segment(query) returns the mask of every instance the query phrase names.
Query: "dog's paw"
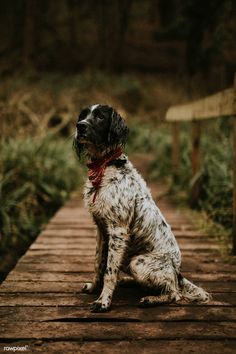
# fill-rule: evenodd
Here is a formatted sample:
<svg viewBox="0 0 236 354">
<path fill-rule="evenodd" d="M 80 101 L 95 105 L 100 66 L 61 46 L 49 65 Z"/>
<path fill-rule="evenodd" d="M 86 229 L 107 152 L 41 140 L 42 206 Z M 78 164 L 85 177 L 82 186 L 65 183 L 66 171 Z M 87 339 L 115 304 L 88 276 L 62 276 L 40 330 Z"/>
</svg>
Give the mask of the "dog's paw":
<svg viewBox="0 0 236 354">
<path fill-rule="evenodd" d="M 148 307 L 152 307 L 153 305 L 149 298 L 148 297 L 144 297 L 140 299 L 139 306 L 140 307 L 144 308 Z"/>
<path fill-rule="evenodd" d="M 94 301 L 96 302 L 93 302 L 90 308 L 90 311 L 93 312 L 106 312 L 110 310 L 110 305 L 109 305 L 105 303 L 103 303 L 99 301 Z"/>
<path fill-rule="evenodd" d="M 139 307 L 152 307 L 160 305 L 168 304 L 172 302 L 173 301 L 171 297 L 168 295 L 160 295 L 158 296 L 146 296 L 142 298 L 141 299 L 139 303 Z"/>
<path fill-rule="evenodd" d="M 94 294 L 99 292 L 99 287 L 97 286 L 93 283 L 85 283 L 82 289 L 82 292 L 89 294 Z"/>
</svg>

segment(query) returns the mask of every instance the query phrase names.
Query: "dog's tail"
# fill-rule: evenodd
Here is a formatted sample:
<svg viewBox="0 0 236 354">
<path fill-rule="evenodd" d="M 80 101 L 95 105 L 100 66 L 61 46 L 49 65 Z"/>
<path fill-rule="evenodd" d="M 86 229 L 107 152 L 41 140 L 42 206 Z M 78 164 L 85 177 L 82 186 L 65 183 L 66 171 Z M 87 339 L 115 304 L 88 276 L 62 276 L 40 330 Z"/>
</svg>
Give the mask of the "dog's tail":
<svg viewBox="0 0 236 354">
<path fill-rule="evenodd" d="M 202 288 L 197 286 L 185 278 L 183 277 L 181 280 L 181 293 L 182 297 L 188 301 L 192 302 L 196 301 L 197 302 L 206 303 L 210 301 L 212 297 L 211 296 L 211 295 Z"/>
</svg>

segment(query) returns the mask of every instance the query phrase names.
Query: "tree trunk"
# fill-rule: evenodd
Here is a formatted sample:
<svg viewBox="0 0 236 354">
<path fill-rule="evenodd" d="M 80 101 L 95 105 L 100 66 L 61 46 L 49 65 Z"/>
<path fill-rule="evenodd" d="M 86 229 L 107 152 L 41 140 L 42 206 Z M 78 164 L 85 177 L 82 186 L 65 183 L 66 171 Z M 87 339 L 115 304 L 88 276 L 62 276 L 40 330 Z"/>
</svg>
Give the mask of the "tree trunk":
<svg viewBox="0 0 236 354">
<path fill-rule="evenodd" d="M 127 1 L 125 0 L 100 0 L 98 4 L 99 8 L 99 20 L 100 43 L 102 55 L 101 56 L 101 65 L 104 69 L 109 71 L 114 70 L 120 70 L 122 67 L 122 62 L 123 50 L 125 39 L 125 35 L 127 30 L 131 9 L 132 4 L 132 0 Z"/>
<path fill-rule="evenodd" d="M 34 55 L 35 45 L 35 38 L 36 22 L 37 6 L 40 4 L 34 0 L 25 0 L 25 12 L 24 17 L 23 50 L 23 63 L 24 69 L 29 70 L 34 68 L 33 55 Z"/>
</svg>

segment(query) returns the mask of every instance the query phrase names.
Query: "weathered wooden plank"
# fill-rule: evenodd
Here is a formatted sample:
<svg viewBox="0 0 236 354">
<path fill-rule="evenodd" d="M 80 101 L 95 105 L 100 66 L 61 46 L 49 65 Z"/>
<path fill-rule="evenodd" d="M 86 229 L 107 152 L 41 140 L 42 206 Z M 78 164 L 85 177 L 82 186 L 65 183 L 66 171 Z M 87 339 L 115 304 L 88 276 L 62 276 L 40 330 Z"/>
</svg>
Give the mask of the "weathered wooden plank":
<svg viewBox="0 0 236 354">
<path fill-rule="evenodd" d="M 204 232 L 196 230 L 186 230 L 184 231 L 180 230 L 176 230 L 175 232 L 175 236 L 178 237 L 188 238 L 192 238 L 196 239 L 194 238 L 198 237 L 202 239 L 202 242 L 205 238 L 208 239 L 213 238 L 208 234 L 207 234 Z"/>
<path fill-rule="evenodd" d="M 233 165 L 232 163 L 233 171 L 233 206 L 232 204 L 233 210 L 233 232 L 232 239 L 233 237 L 232 252 L 235 256 L 236 254 L 236 113 L 234 114 L 233 131 Z M 236 111 L 236 74 L 235 72 L 234 79 L 234 96 L 235 98 L 234 103 L 235 109 Z"/>
<path fill-rule="evenodd" d="M 79 269 L 77 273 L 55 272 L 46 271 L 44 272 L 22 272 L 12 271 L 9 275 L 7 280 L 9 281 L 13 280 L 14 281 L 25 281 L 29 280 L 38 281 L 56 281 L 60 282 L 67 281 L 84 281 L 91 280 L 93 275 L 91 271 L 91 273 L 79 273 Z"/>
<path fill-rule="evenodd" d="M 30 280 L 32 281 L 5 281 L 0 287 L 0 293 L 8 293 L 6 292 L 13 293 L 35 293 L 33 292 L 39 293 L 37 292 L 44 293 L 53 293 L 55 292 L 63 294 L 64 293 L 74 293 L 78 291 L 81 291 L 82 285 L 83 287 L 84 282 L 70 282 L 72 281 L 66 282 L 62 282 L 40 281 L 34 281 Z"/>
<path fill-rule="evenodd" d="M 48 244 L 49 247 L 51 247 L 51 244 L 57 245 L 58 244 L 76 244 L 80 243 L 85 244 L 92 244 L 96 243 L 96 238 L 95 234 L 90 234 L 92 235 L 83 236 L 85 235 L 77 236 L 59 236 L 59 237 L 55 235 L 39 237 L 35 243 L 33 244 Z M 209 237 L 198 236 L 190 237 L 182 235 L 178 236 L 176 236 L 177 242 L 185 244 L 185 242 L 194 246 L 195 244 L 197 245 L 201 245 L 206 242 L 206 245 L 213 245 L 214 239 Z"/>
<path fill-rule="evenodd" d="M 209 354 L 209 348 L 212 354 L 235 354 L 236 341 L 231 339 L 229 340 L 220 340 L 216 339 L 212 340 L 185 340 L 179 339 L 146 341 L 146 340 L 131 341 L 125 340 L 119 341 L 93 341 L 89 342 L 67 341 L 58 341 L 28 340 L 26 341 L 8 342 L 2 343 L 2 347 L 22 347 L 26 346 L 28 352 L 37 353 L 76 354 L 89 354 L 91 353 L 118 354 L 122 353 L 127 354 L 131 353 L 142 354 L 146 353 L 151 354 L 157 354 L 157 349 L 159 354 L 166 354 L 168 349 L 168 354 L 176 353 L 187 354 L 191 353 L 194 354 Z"/>
<path fill-rule="evenodd" d="M 52 249 L 50 248 L 46 250 L 34 250 L 30 249 L 27 251 L 27 255 L 36 257 L 39 256 L 44 256 L 48 257 L 48 255 L 55 255 L 62 256 L 66 255 L 70 256 L 75 255 L 79 258 L 77 259 L 81 259 L 81 256 L 89 256 L 93 257 L 95 254 L 94 250 L 87 250 L 69 249 Z"/>
<path fill-rule="evenodd" d="M 95 295 L 91 295 L 80 293 L 81 289 L 80 287 L 77 294 L 73 293 L 30 293 L 0 293 L 0 307 L 11 306 L 87 306 L 98 297 Z M 115 294 L 113 304 L 113 308 L 119 305 L 131 306 L 138 306 L 139 301 L 141 297 L 145 295 L 145 292 L 140 290 L 135 292 L 133 291 L 126 291 L 122 290 Z M 214 293 L 213 300 L 208 304 L 198 304 L 198 306 L 236 306 L 236 298 L 234 293 Z M 183 305 L 192 307 L 194 304 L 183 301 L 178 304 L 173 304 L 173 306 L 181 306 Z"/>
<path fill-rule="evenodd" d="M 28 294 L 26 293 L 21 293 L 19 294 L 15 293 L 5 295 L 4 293 L 0 293 L 0 307 L 11 306 L 15 307 L 16 306 L 57 306 L 84 306 L 89 304 L 95 297 L 90 295 L 91 296 L 85 296 L 82 294 L 77 295 L 73 294 L 47 293 L 49 292 L 41 294 L 39 293 Z M 88 310 L 89 312 L 89 307 Z"/>
<path fill-rule="evenodd" d="M 210 274 L 202 273 L 203 274 L 197 273 L 193 273 L 191 272 L 190 274 L 186 273 L 186 277 L 190 280 L 194 282 L 199 280 L 200 281 L 235 281 L 236 277 L 236 274 L 234 273 L 208 273 Z M 184 272 L 183 275 L 185 275 Z"/>
<path fill-rule="evenodd" d="M 69 292 L 76 292 L 80 291 L 85 281 L 65 281 L 61 282 L 43 281 L 39 281 L 29 280 L 27 281 L 12 281 L 4 282 L 0 287 L 0 292 L 12 292 L 10 293 L 21 292 L 27 293 L 36 292 L 62 292 L 60 293 Z M 198 281 L 197 284 L 212 293 L 236 293 L 236 282 L 226 281 L 227 282 L 217 281 Z"/>
<path fill-rule="evenodd" d="M 24 262 L 20 262 L 14 269 L 14 271 L 22 272 L 29 271 L 35 271 L 68 272 L 92 272 L 94 269 L 94 262 L 90 261 L 83 262 L 78 260 L 74 262 L 70 262 L 69 258 L 67 263 L 61 262 L 59 258 L 57 263 L 53 262 L 42 263 L 42 262 L 38 263 L 29 261 L 28 263 Z M 194 272 L 194 273 L 198 272 L 203 273 L 218 273 L 220 268 L 220 273 L 236 273 L 236 265 L 225 264 L 221 263 L 205 263 L 201 262 L 201 258 L 195 258 L 191 259 L 189 256 L 189 259 L 184 259 L 182 263 L 181 270 L 186 276 L 188 272 Z"/>
<path fill-rule="evenodd" d="M 192 150 L 191 154 L 192 174 L 192 179 L 194 179 L 199 172 L 200 168 L 200 148 L 201 128 L 201 123 L 197 121 L 193 121 L 192 124 Z M 200 189 L 199 180 L 195 180 L 195 181 L 191 187 L 191 191 L 190 202 L 191 206 L 194 207 L 196 206 L 199 198 L 199 193 Z"/>
<path fill-rule="evenodd" d="M 77 230 L 81 228 L 81 227 L 80 223 L 76 224 L 77 223 L 72 224 L 68 223 L 63 223 L 59 224 L 48 224 L 47 226 L 47 230 L 57 230 L 55 231 L 71 229 L 72 230 Z M 192 231 L 197 230 L 197 227 L 194 225 L 186 223 L 178 222 L 177 224 L 177 222 L 174 224 L 170 224 L 172 228 L 172 230 L 180 230 L 184 231 L 187 230 Z M 168 219 L 167 217 L 167 222 L 169 222 Z M 95 226 L 94 229 L 95 231 Z"/>
<path fill-rule="evenodd" d="M 196 272 L 205 273 L 218 273 L 219 271 L 222 273 L 236 273 L 236 267 L 235 265 L 225 264 L 220 262 L 216 264 L 216 263 L 213 262 L 209 263 L 199 262 L 201 261 L 196 258 L 192 260 L 185 259 L 183 260 L 181 268 L 183 273 L 187 274 L 189 272 L 198 273 Z"/>
<path fill-rule="evenodd" d="M 217 255 L 211 254 L 206 257 L 205 254 L 201 254 L 197 253 L 193 254 L 188 252 L 188 254 L 184 254 L 182 258 L 183 262 L 190 260 L 193 262 L 196 262 L 196 264 L 213 264 L 217 265 L 219 262 L 219 269 L 221 269 L 220 266 L 222 263 L 222 258 Z M 86 259 L 86 262 L 93 262 L 93 259 L 89 259 L 90 255 L 86 257 L 84 254 L 83 259 L 82 259 L 76 255 L 62 255 L 59 257 L 56 255 L 48 255 L 47 258 L 48 263 L 73 263 L 84 262 Z M 29 256 L 27 252 L 20 260 L 20 263 L 45 263 L 45 258 L 43 255 L 35 257 L 34 254 Z M 230 262 L 228 265 L 231 266 Z M 233 264 L 232 267 L 234 267 Z"/>
<path fill-rule="evenodd" d="M 24 281 L 31 280 L 37 281 L 35 280 L 44 281 L 42 280 L 49 281 L 86 281 L 86 277 L 91 278 L 93 272 L 82 273 L 78 270 L 77 273 L 75 268 L 75 272 L 53 272 L 49 270 L 44 272 L 36 271 L 29 272 L 25 271 L 21 271 L 13 270 L 9 275 L 7 279 L 9 281 Z M 234 273 L 193 273 L 183 273 L 183 276 L 186 276 L 189 280 L 196 281 L 204 281 L 202 280 L 209 281 L 236 281 L 236 274 Z"/>
<path fill-rule="evenodd" d="M 94 255 L 91 256 L 91 254 L 87 255 L 79 256 L 77 253 L 76 255 L 64 254 L 59 257 L 58 255 L 49 254 L 47 257 L 48 263 L 59 263 L 57 262 L 64 263 L 77 263 L 78 261 L 83 262 L 94 262 L 94 258 L 93 257 Z M 37 255 L 37 257 L 36 258 L 34 254 L 29 255 L 28 252 L 20 259 L 20 263 L 31 263 L 29 262 L 35 263 L 39 263 L 43 262 L 43 258 L 45 262 L 45 256 L 43 255 Z"/>
<path fill-rule="evenodd" d="M 166 322 L 145 323 L 145 326 L 141 323 L 80 323 L 42 322 L 38 323 L 30 322 L 24 322 L 24 325 L 15 323 L 7 323 L 0 328 L 0 339 L 24 339 L 28 338 L 43 339 L 89 340 L 101 340 L 142 339 L 150 340 L 159 339 L 172 339 L 176 338 L 183 339 L 236 339 L 236 322 L 225 322 L 212 323 L 198 322 L 188 322 L 188 325 L 184 322 Z"/>
<path fill-rule="evenodd" d="M 68 232 L 70 230 L 49 230 L 50 233 L 43 232 L 37 239 L 35 242 L 38 243 L 42 242 L 46 242 L 46 240 L 53 242 L 64 242 L 68 240 L 69 241 L 76 241 L 81 239 L 82 242 L 86 240 L 90 241 L 91 243 L 91 240 L 96 238 L 96 230 L 86 231 L 87 232 L 82 231 L 76 232 L 77 231 L 71 232 L 72 231 Z M 200 233 L 194 230 L 184 231 L 180 229 L 174 231 L 175 236 L 176 238 L 181 240 L 181 239 L 185 240 L 201 242 L 205 241 L 207 242 L 211 241 L 215 242 L 217 238 L 214 238 L 214 236 L 207 235 L 203 233 Z"/>
<path fill-rule="evenodd" d="M 51 220 L 48 225 L 59 225 L 57 226 L 64 225 L 75 225 L 77 224 L 81 226 L 83 225 L 86 226 L 87 224 L 92 222 L 91 218 L 83 218 L 81 219 L 77 217 L 73 218 L 70 217 L 66 218 L 57 218 L 59 217 L 52 219 Z"/>
<path fill-rule="evenodd" d="M 175 182 L 178 177 L 180 157 L 180 131 L 179 124 L 178 122 L 174 122 L 172 125 L 172 172 L 173 182 Z"/>
<path fill-rule="evenodd" d="M 94 244 L 96 243 L 96 239 L 95 235 L 87 236 L 82 236 L 84 235 L 78 236 L 73 236 L 75 237 L 70 236 L 62 237 L 58 237 L 54 235 L 55 236 L 48 236 L 40 237 L 34 244 L 40 245 L 43 244 L 47 244 L 49 248 L 50 247 L 54 245 L 61 244 L 59 245 L 66 244 L 79 244 L 77 243 L 89 245 L 90 244 Z M 200 237 L 199 239 L 196 240 L 200 240 Z"/>
<path fill-rule="evenodd" d="M 59 211 L 50 219 L 52 220 L 56 220 L 54 219 L 69 217 L 69 218 L 78 217 L 76 218 L 82 220 L 85 218 L 90 218 L 91 221 L 91 217 L 88 211 L 83 206 L 82 208 L 80 207 L 69 208 L 65 206 L 63 208 L 59 209 Z"/>
<path fill-rule="evenodd" d="M 236 115 L 235 98 L 235 93 L 233 87 L 225 90 L 198 100 L 181 105 L 171 106 L 168 110 L 166 114 L 166 121 L 170 122 L 189 121 L 195 120 L 215 118 L 223 116 L 227 116 Z"/>
<path fill-rule="evenodd" d="M 81 228 L 86 229 L 86 224 L 79 224 L 81 223 L 75 224 L 77 223 L 73 224 L 67 223 L 69 224 L 64 223 L 62 224 L 48 224 L 47 226 L 47 230 L 57 230 L 55 231 L 64 230 L 68 230 L 66 229 L 75 230 L 80 230 Z M 95 231 L 95 226 L 93 226 L 88 228 L 89 230 L 94 229 Z"/>
<path fill-rule="evenodd" d="M 84 283 L 83 281 L 65 281 L 61 282 L 43 281 L 36 281 L 32 280 L 30 281 L 8 281 L 3 283 L 0 287 L 0 293 L 5 292 L 13 293 L 17 293 L 24 292 L 22 293 L 41 292 L 56 292 L 61 293 L 76 292 L 80 291 Z M 236 282 L 232 282 L 228 281 L 224 282 L 220 281 L 198 281 L 198 285 L 206 289 L 212 293 L 225 293 L 223 292 L 232 293 L 236 293 Z"/>
<path fill-rule="evenodd" d="M 65 240 L 62 244 L 61 242 L 55 243 L 39 242 L 33 243 L 29 249 L 30 250 L 47 250 L 50 244 L 50 249 L 61 250 L 68 250 L 72 249 L 77 250 L 75 249 L 82 250 L 95 250 L 96 246 L 96 241 L 97 240 L 94 239 L 90 240 L 86 240 L 83 242 L 79 242 L 79 240 L 76 242 L 68 242 Z M 204 243 L 195 241 L 195 240 L 187 240 L 178 239 L 178 243 L 181 249 L 185 250 L 189 250 L 194 248 L 196 250 L 216 250 L 220 249 L 220 246 L 206 241 Z"/>
<path fill-rule="evenodd" d="M 68 250 L 72 249 L 77 250 L 91 250 L 94 252 L 96 248 L 96 244 L 94 239 L 94 242 L 89 242 L 83 243 L 77 242 L 71 243 L 65 242 L 61 244 L 60 242 L 56 243 L 50 244 L 50 248 L 53 250 L 53 249 L 58 250 Z M 29 249 L 30 250 L 47 250 L 49 247 L 49 245 L 46 243 L 33 243 Z"/>
<path fill-rule="evenodd" d="M 204 321 L 211 322 L 236 321 L 236 314 L 235 309 L 231 307 L 209 306 L 178 306 L 161 306 L 150 309 L 143 309 L 138 307 L 122 306 L 113 308 L 112 312 L 106 313 L 91 313 L 87 308 L 72 306 L 54 306 L 50 307 L 46 306 L 42 307 L 32 306 L 28 307 L 22 306 L 12 307 L 8 306 L 4 307 L 0 307 L 0 325 L 6 322 L 31 321 L 33 322 L 54 321 L 94 322 L 95 320 L 98 322 L 114 322 L 118 321 L 131 322 L 159 322 L 163 321 L 167 322 L 176 321 Z"/>
<path fill-rule="evenodd" d="M 170 224 L 173 231 L 175 232 L 176 230 L 189 231 L 187 230 L 192 231 L 197 230 L 197 227 L 195 225 L 191 224 L 183 224 L 180 222 L 181 223 Z"/>
<path fill-rule="evenodd" d="M 84 220 L 88 220 L 94 224 L 93 220 L 89 213 L 85 212 L 85 208 L 75 208 L 72 210 L 70 209 L 66 210 L 64 206 L 63 208 L 61 208 L 60 212 L 56 213 L 54 217 L 50 219 L 50 223 L 58 223 L 58 220 L 69 222 L 67 221 L 69 220 L 73 222 L 74 221 L 77 223 L 81 221 L 84 225 Z M 155 196 L 155 191 L 157 187 L 154 182 L 152 189 L 151 187 L 151 191 L 154 197 L 157 201 L 158 205 L 167 206 L 166 210 L 166 214 L 170 216 L 172 218 L 176 219 L 177 215 L 180 219 L 190 222 L 187 215 L 182 213 L 180 209 L 176 210 L 173 214 L 174 208 L 170 201 L 164 197 L 160 198 L 157 196 Z M 164 191 L 167 192 L 168 188 Z"/>
<path fill-rule="evenodd" d="M 79 256 L 77 257 L 85 256 L 89 256 L 93 257 L 96 253 L 92 250 L 70 249 L 54 249 L 48 248 L 50 249 L 42 250 L 35 250 L 29 249 L 27 253 L 27 255 L 35 257 L 41 256 L 45 256 L 48 257 L 49 255 L 68 256 Z M 210 249 L 206 247 L 202 246 L 202 247 L 198 249 L 193 249 L 200 255 L 205 255 L 206 257 L 210 257 L 214 255 L 218 255 L 218 251 L 217 249 L 213 247 Z M 182 247 L 181 248 L 181 252 L 183 256 L 188 256 L 192 255 L 192 247 L 187 245 Z"/>
<path fill-rule="evenodd" d="M 91 235 L 95 235 L 96 230 L 95 226 L 88 227 L 90 226 L 88 224 L 86 228 L 84 227 L 74 229 L 68 228 L 63 230 L 63 229 L 54 230 L 48 229 L 48 228 L 41 232 L 40 237 L 48 236 L 53 237 L 51 236 L 59 237 L 61 237 L 60 236 L 64 238 L 69 237 L 80 237 L 78 236 L 86 237 Z"/>
<path fill-rule="evenodd" d="M 36 271 L 45 272 L 60 272 L 64 273 L 69 272 L 80 272 L 86 273 L 95 271 L 94 270 L 94 262 L 81 262 L 77 261 L 79 262 L 70 263 L 70 262 L 65 264 L 60 262 L 56 263 L 29 263 L 19 263 L 14 269 L 14 271 L 21 272 L 38 272 Z"/>
</svg>

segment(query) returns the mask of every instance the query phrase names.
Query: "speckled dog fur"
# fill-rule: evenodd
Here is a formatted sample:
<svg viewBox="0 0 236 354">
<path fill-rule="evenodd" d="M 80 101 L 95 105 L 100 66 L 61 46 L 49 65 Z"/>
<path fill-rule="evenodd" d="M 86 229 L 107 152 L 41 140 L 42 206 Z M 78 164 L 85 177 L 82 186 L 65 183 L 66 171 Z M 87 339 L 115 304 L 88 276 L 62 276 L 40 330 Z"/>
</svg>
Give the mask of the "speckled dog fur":
<svg viewBox="0 0 236 354">
<path fill-rule="evenodd" d="M 122 154 L 114 164 L 107 166 L 95 202 L 93 200 L 94 187 L 88 179 L 85 185 L 84 194 L 84 200 L 97 226 L 97 243 L 95 267 L 95 275 L 92 283 L 85 283 L 83 291 L 89 293 L 96 293 L 102 291 L 99 297 L 92 305 L 91 310 L 95 312 L 108 310 L 111 305 L 113 293 L 117 284 L 119 271 L 122 270 L 133 277 L 136 281 L 149 288 L 162 289 L 161 296 L 146 296 L 139 301 L 142 306 L 151 306 L 162 303 L 177 301 L 183 298 L 189 301 L 207 302 L 210 297 L 208 293 L 190 282 L 180 274 L 181 260 L 181 254 L 176 240 L 170 226 L 153 200 L 150 192 L 144 180 L 131 163 L 126 155 Z M 91 120 L 91 114 L 96 106 L 91 106 L 89 115 Z M 78 140 L 78 131 L 76 136 Z"/>
</svg>

